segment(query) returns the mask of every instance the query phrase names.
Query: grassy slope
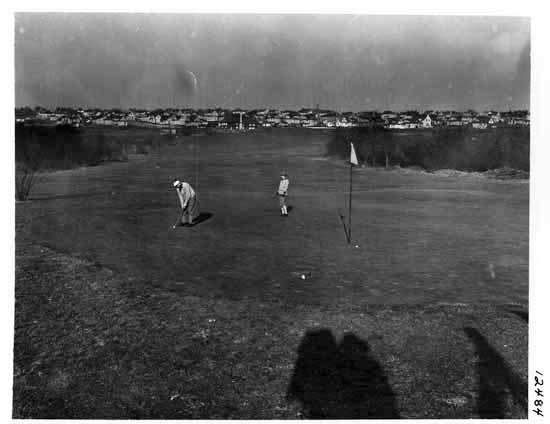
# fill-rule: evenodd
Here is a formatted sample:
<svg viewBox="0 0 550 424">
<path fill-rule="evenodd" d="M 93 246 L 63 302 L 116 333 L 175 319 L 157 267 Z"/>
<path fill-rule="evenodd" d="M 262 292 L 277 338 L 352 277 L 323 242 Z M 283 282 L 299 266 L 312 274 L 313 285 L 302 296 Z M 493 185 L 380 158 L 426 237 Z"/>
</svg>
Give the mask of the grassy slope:
<svg viewBox="0 0 550 424">
<path fill-rule="evenodd" d="M 371 354 L 383 369 L 394 394 L 399 416 L 410 418 L 464 418 L 480 416 L 479 400 L 499 399 L 495 413 L 507 417 L 525 417 L 526 390 L 520 382 L 526 380 L 527 326 L 517 306 L 501 308 L 466 305 L 442 305 L 431 307 L 373 307 L 341 309 L 306 306 L 287 309 L 273 302 L 212 300 L 191 296 L 176 296 L 164 291 L 147 287 L 140 281 L 123 281 L 116 273 L 36 245 L 18 244 L 16 304 L 14 417 L 55 418 L 130 418 L 295 418 L 300 416 L 300 406 L 284 399 L 297 357 L 296 350 L 307 330 L 327 328 L 339 339 L 350 332 L 369 344 Z M 465 329 L 474 327 L 492 348 L 468 338 Z M 508 384 L 505 373 L 509 374 L 512 385 Z"/>
<path fill-rule="evenodd" d="M 345 246 L 334 209 L 345 197 L 339 180 L 345 169 L 336 164 L 312 159 L 312 148 L 294 149 L 291 160 L 277 155 L 281 148 L 268 137 L 256 151 L 248 144 L 220 145 L 208 139 L 201 147 L 213 159 L 201 180 L 202 204 L 216 215 L 191 231 L 169 233 L 174 203 L 160 195 L 168 177 L 181 168 L 189 175 L 193 160 L 191 147 L 180 146 L 147 162 L 57 174 L 44 181 L 33 202 L 17 205 L 14 417 L 293 418 L 304 414 L 355 417 L 376 414 L 376 404 L 392 404 L 397 415 L 408 418 L 501 416 L 526 417 L 527 337 L 526 209 L 523 199 L 527 187 L 521 185 L 357 170 L 358 189 L 355 237 L 362 247 L 351 250 Z M 294 177 L 295 208 L 290 219 L 282 223 L 273 210 L 273 200 L 260 198 L 282 166 Z M 341 343 L 339 353 L 327 356 L 328 348 L 310 343 L 315 330 L 326 329 Z M 302 379 L 302 405 L 285 398 L 290 383 Z M 304 282 L 292 272 L 307 268 L 313 275 Z M 352 349 L 345 350 L 345 333 L 358 337 Z M 256 163 L 254 179 L 247 178 L 247 163 Z M 498 278 L 490 279 L 490 263 Z M 385 393 L 385 399 L 376 399 L 375 393 Z M 234 155 L 235 146 L 245 146 Z M 232 188 L 235 180 L 242 190 Z"/>
</svg>

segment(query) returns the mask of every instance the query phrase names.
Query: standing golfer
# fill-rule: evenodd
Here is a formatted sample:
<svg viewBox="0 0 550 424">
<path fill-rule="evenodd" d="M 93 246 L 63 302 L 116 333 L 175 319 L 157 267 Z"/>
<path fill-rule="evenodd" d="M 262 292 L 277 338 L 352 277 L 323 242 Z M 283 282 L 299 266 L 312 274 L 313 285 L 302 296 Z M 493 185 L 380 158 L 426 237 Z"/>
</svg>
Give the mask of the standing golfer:
<svg viewBox="0 0 550 424">
<path fill-rule="evenodd" d="M 173 181 L 173 185 L 176 190 L 180 204 L 182 212 L 181 219 L 181 225 L 187 224 L 192 225 L 193 219 L 197 217 L 198 211 L 198 206 L 195 192 L 189 183 L 180 181 L 178 178 Z M 176 223 L 174 227 L 178 224 Z"/>
<path fill-rule="evenodd" d="M 279 199 L 279 204 L 281 212 L 281 216 L 288 216 L 286 201 L 287 193 L 289 184 L 289 180 L 286 174 L 282 172 L 278 190 L 276 194 L 278 195 Z"/>
</svg>

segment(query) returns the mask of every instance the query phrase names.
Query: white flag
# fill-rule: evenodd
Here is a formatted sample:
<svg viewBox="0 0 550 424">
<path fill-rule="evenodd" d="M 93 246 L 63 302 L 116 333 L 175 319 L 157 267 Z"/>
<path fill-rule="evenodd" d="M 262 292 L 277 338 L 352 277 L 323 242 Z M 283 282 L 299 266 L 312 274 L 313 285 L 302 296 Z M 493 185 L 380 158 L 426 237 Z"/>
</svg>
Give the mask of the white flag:
<svg viewBox="0 0 550 424">
<path fill-rule="evenodd" d="M 350 142 L 351 148 L 350 159 L 350 163 L 354 165 L 359 165 L 354 147 L 353 143 Z"/>
</svg>

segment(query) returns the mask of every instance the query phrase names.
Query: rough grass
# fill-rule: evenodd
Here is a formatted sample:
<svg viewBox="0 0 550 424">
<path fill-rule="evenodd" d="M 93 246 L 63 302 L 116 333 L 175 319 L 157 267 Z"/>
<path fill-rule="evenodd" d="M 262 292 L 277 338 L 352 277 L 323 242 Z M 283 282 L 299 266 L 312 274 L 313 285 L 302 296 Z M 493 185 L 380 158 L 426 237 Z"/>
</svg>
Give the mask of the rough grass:
<svg viewBox="0 0 550 424">
<path fill-rule="evenodd" d="M 498 308 L 461 304 L 397 307 L 381 306 L 341 308 L 302 306 L 287 308 L 275 302 L 212 300 L 191 296 L 179 296 L 151 287 L 144 281 L 126 280 L 111 270 L 28 242 L 19 242 L 17 248 L 14 401 L 13 418 L 293 418 L 313 416 L 365 418 L 375 413 L 380 402 L 392 402 L 397 416 L 404 418 L 462 418 L 491 417 L 526 418 L 527 340 L 526 305 L 502 305 Z M 356 355 L 355 362 L 343 370 L 328 357 L 324 363 L 307 348 L 299 360 L 298 350 L 311 332 L 327 329 L 338 343 L 351 334 L 367 345 Z M 370 385 L 382 381 L 392 399 L 375 399 Z M 293 399 L 287 396 L 289 384 L 297 378 L 306 394 Z M 357 382 L 346 380 L 348 373 L 364 376 Z M 316 383 L 313 395 L 307 396 L 309 379 Z M 321 399 L 333 406 L 330 411 L 322 410 Z M 317 374 L 331 369 L 336 371 L 319 378 Z M 477 331 L 478 339 L 468 337 Z"/>
</svg>

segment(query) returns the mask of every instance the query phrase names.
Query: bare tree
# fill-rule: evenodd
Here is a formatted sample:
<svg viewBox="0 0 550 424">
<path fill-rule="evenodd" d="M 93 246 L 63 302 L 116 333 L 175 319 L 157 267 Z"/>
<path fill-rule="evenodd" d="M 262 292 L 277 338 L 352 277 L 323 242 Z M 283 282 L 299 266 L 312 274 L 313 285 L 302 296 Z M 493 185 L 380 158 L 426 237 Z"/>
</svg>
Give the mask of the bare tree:
<svg viewBox="0 0 550 424">
<path fill-rule="evenodd" d="M 43 157 L 38 146 L 33 143 L 26 143 L 21 140 L 18 144 L 16 140 L 16 167 L 15 178 L 16 200 L 21 201 L 27 200 L 32 189 L 39 181 L 39 172 L 43 163 Z"/>
<path fill-rule="evenodd" d="M 31 190 L 39 180 L 38 177 L 38 168 L 33 167 L 19 162 L 16 166 L 16 174 L 15 179 L 16 187 L 16 200 L 21 201 L 27 200 Z"/>
</svg>

